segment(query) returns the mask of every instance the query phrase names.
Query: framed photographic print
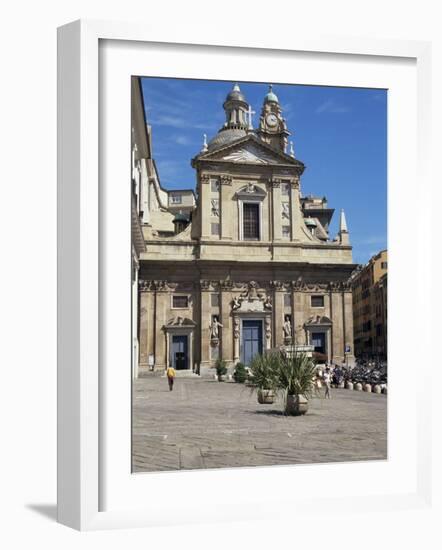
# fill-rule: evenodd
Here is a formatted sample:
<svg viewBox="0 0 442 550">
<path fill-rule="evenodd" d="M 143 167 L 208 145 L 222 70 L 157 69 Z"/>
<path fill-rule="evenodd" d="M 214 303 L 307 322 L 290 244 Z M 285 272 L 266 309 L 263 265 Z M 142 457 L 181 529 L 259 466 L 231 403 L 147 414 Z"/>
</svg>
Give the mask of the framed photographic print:
<svg viewBox="0 0 442 550">
<path fill-rule="evenodd" d="M 258 42 L 192 43 L 160 36 L 135 25 L 76 21 L 59 29 L 59 521 L 79 529 L 91 529 L 277 517 L 291 513 L 304 514 L 338 502 L 341 509 L 424 505 L 429 496 L 431 473 L 425 462 L 430 438 L 423 423 L 430 407 L 416 387 L 411 400 L 407 379 L 414 373 L 403 335 L 411 337 L 428 298 L 416 282 L 425 280 L 428 249 L 420 245 L 420 234 L 429 226 L 425 202 L 416 210 L 416 166 L 425 164 L 429 109 L 425 84 L 429 76 L 428 44 L 348 39 L 278 39 L 266 49 Z M 402 218 L 413 215 L 416 229 L 403 238 Z M 424 171 L 419 174 L 422 193 L 430 188 Z M 408 315 L 400 315 L 400 305 L 406 294 Z M 407 261 L 410 247 L 416 250 L 418 262 Z"/>
</svg>

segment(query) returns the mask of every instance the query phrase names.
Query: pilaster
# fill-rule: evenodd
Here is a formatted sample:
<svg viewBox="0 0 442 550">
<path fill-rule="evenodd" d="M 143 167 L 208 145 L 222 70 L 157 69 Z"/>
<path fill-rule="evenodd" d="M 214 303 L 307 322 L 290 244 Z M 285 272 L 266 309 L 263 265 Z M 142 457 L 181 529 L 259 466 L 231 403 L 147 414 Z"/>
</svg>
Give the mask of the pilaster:
<svg viewBox="0 0 442 550">
<path fill-rule="evenodd" d="M 232 283 L 229 281 L 225 281 L 220 284 L 221 290 L 221 298 L 220 302 L 221 310 L 221 322 L 222 326 L 221 333 L 221 358 L 226 361 L 228 365 L 231 365 L 233 361 L 232 320 L 231 314 L 232 288 Z"/>
<path fill-rule="evenodd" d="M 273 240 L 278 241 L 282 239 L 282 215 L 281 211 L 282 207 L 281 200 L 281 189 L 280 187 L 281 183 L 279 179 L 271 179 L 272 195 L 272 211 L 273 225 Z"/>
<path fill-rule="evenodd" d="M 232 189 L 232 177 L 223 174 L 220 178 L 220 204 L 221 240 L 232 240 L 232 230 L 233 226 L 232 221 L 233 212 Z"/>
<path fill-rule="evenodd" d="M 290 201 L 291 223 L 291 240 L 294 241 L 302 240 L 302 224 L 304 223 L 303 218 L 301 211 L 299 187 L 299 175 L 296 180 L 291 183 L 290 190 Z"/>
<path fill-rule="evenodd" d="M 278 281 L 273 281 L 272 285 L 274 289 L 273 310 L 274 316 L 274 344 L 276 348 L 284 344 L 284 335 L 283 331 L 284 315 L 284 293 L 285 289 L 282 283 Z"/>
<path fill-rule="evenodd" d="M 344 342 L 343 311 L 343 307 L 342 292 L 332 290 L 330 295 L 332 330 L 332 360 L 335 362 L 342 363 L 344 356 Z"/>
<path fill-rule="evenodd" d="M 209 174 L 201 174 L 200 177 L 200 183 L 199 187 L 200 195 L 199 199 L 200 203 L 201 229 L 201 237 L 203 240 L 210 239 L 211 235 L 211 223 L 210 219 L 211 213 L 210 192 L 211 194 L 210 185 L 210 178 Z"/>
<path fill-rule="evenodd" d="M 140 289 L 139 298 L 139 354 L 140 358 L 139 363 L 140 368 L 148 368 L 148 356 L 151 352 L 149 348 L 148 342 L 149 324 L 148 320 L 149 312 L 149 305 L 151 294 L 149 291 Z"/>
<path fill-rule="evenodd" d="M 170 299 L 170 295 L 168 290 L 159 290 L 157 289 L 155 293 L 155 369 L 166 369 L 166 355 L 167 351 L 166 346 L 166 335 L 164 329 L 164 327 L 167 321 L 166 314 L 168 304 Z"/>
<path fill-rule="evenodd" d="M 201 310 L 200 321 L 200 334 L 201 332 L 200 343 L 201 347 L 200 352 L 201 362 L 200 364 L 202 368 L 210 366 L 210 335 L 211 313 L 211 288 L 210 283 L 201 280 L 200 288 L 201 286 L 200 295 Z"/>
</svg>

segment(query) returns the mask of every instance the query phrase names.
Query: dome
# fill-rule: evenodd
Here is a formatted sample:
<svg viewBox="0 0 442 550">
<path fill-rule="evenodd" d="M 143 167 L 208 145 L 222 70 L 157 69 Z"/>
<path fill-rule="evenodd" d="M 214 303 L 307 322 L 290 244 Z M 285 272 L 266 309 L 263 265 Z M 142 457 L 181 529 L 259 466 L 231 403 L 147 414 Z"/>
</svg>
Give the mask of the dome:
<svg viewBox="0 0 442 550">
<path fill-rule="evenodd" d="M 229 144 L 247 135 L 246 130 L 237 128 L 239 129 L 230 129 L 220 130 L 208 144 L 208 150 L 211 151 Z"/>
<path fill-rule="evenodd" d="M 265 96 L 264 101 L 265 103 L 269 102 L 273 102 L 277 103 L 279 102 L 278 98 L 275 93 L 273 93 L 272 89 L 272 85 L 269 85 L 269 90 L 267 94 Z"/>
<path fill-rule="evenodd" d="M 233 88 L 229 93 L 226 98 L 225 102 L 234 101 L 240 101 L 246 103 L 247 103 L 247 101 L 245 97 L 241 91 L 238 84 L 235 84 Z"/>
</svg>

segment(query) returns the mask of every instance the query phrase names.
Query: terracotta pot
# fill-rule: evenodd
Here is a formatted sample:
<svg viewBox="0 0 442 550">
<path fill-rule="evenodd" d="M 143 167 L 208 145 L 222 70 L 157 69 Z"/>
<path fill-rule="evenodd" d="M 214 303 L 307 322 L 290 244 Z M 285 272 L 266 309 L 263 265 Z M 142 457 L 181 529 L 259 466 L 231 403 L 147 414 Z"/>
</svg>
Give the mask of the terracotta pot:
<svg viewBox="0 0 442 550">
<path fill-rule="evenodd" d="M 263 404 L 274 404 L 275 394 L 273 390 L 265 389 L 259 389 L 257 393 L 258 403 Z"/>
<path fill-rule="evenodd" d="M 287 395 L 286 405 L 285 410 L 286 414 L 291 415 L 304 415 L 308 410 L 308 400 L 304 396 L 300 395 Z"/>
</svg>

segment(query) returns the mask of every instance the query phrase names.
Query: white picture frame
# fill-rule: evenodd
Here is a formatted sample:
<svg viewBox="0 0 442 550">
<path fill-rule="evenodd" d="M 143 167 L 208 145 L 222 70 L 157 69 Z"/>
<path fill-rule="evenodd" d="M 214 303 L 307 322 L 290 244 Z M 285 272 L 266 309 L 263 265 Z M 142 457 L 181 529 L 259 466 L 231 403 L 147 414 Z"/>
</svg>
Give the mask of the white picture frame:
<svg viewBox="0 0 442 550">
<path fill-rule="evenodd" d="M 234 44 L 228 39 L 212 43 L 201 34 L 190 41 L 185 34 L 171 36 L 135 24 L 95 21 L 77 21 L 60 28 L 58 32 L 58 379 L 58 522 L 80 530 L 131 527 L 269 517 L 269 511 L 264 509 L 265 501 L 256 497 L 251 487 L 261 475 L 273 480 L 291 478 L 294 467 L 245 469 L 238 477 L 238 471 L 185 473 L 144 476 L 130 484 L 151 484 L 154 491 L 176 491 L 177 495 L 198 485 L 201 494 L 191 498 L 199 499 L 201 513 L 196 516 L 190 511 L 175 520 L 167 515 L 167 501 L 158 497 L 154 504 L 129 506 L 126 489 L 121 488 L 121 504 L 107 506 L 103 499 L 102 485 L 109 482 L 117 463 L 106 463 L 110 448 L 104 438 L 102 416 L 106 414 L 106 402 L 115 388 L 102 385 L 103 359 L 100 349 L 103 315 L 102 308 L 107 298 L 101 283 L 103 275 L 102 226 L 100 220 L 107 206 L 102 201 L 99 182 L 100 137 L 99 118 L 103 108 L 100 102 L 100 48 L 105 42 L 124 44 L 126 48 L 142 44 L 165 44 L 177 56 L 196 48 L 226 49 L 233 58 L 252 51 L 257 55 L 284 55 L 297 52 L 319 57 L 323 64 L 334 58 L 354 58 L 360 65 L 371 58 L 395 61 L 408 60 L 415 65 L 417 88 L 416 110 L 418 121 L 415 139 L 417 147 L 411 153 L 411 170 L 419 162 L 419 189 L 430 193 L 429 161 L 431 104 L 428 94 L 431 48 L 430 43 L 339 37 L 276 36 L 270 45 L 255 37 L 239 36 Z M 429 423 L 431 404 L 423 388 L 415 387 L 416 405 L 412 410 L 413 450 L 416 454 L 409 466 L 413 471 L 413 489 L 377 491 L 364 484 L 355 494 L 350 490 L 339 493 L 332 483 L 324 495 L 324 486 L 316 488 L 300 505 L 293 499 L 293 509 L 306 514 L 339 501 L 340 510 L 350 511 L 356 506 L 367 511 L 428 506 L 431 498 L 431 459 Z M 411 306 L 414 314 L 424 315 L 429 312 L 430 262 L 431 239 L 423 240 L 415 267 L 410 267 L 410 281 L 420 280 L 418 296 Z M 246 477 L 250 483 L 248 496 L 243 501 L 235 495 L 220 497 L 220 508 L 214 513 L 213 506 L 201 507 L 205 494 L 202 487 L 209 482 L 219 489 L 225 482 L 240 485 Z M 420 222 L 416 242 L 430 228 L 430 210 L 424 206 L 415 214 Z M 280 504 L 292 502 L 283 488 L 277 486 L 271 502 Z M 404 388 L 399 379 L 392 379 L 399 389 L 391 398 L 398 410 L 405 405 L 398 395 Z M 395 227 L 401 222 L 395 209 L 391 217 L 390 236 L 395 239 Z M 392 330 L 390 348 L 394 357 L 401 357 L 395 346 L 399 335 Z M 430 376 L 430 362 L 423 351 L 422 376 Z M 326 476 L 339 466 L 317 467 Z M 404 208 L 409 214 L 413 200 L 404 198 Z M 287 506 L 279 506 L 277 512 L 279 518 L 287 513 Z M 393 305 L 399 294 L 393 287 L 391 300 Z M 394 147 L 390 153 L 397 156 L 403 151 Z M 394 252 L 388 267 L 392 266 L 394 283 Z M 309 467 L 303 467 L 303 475 L 309 476 Z M 128 375 L 130 379 L 130 357 L 128 353 Z"/>
</svg>

